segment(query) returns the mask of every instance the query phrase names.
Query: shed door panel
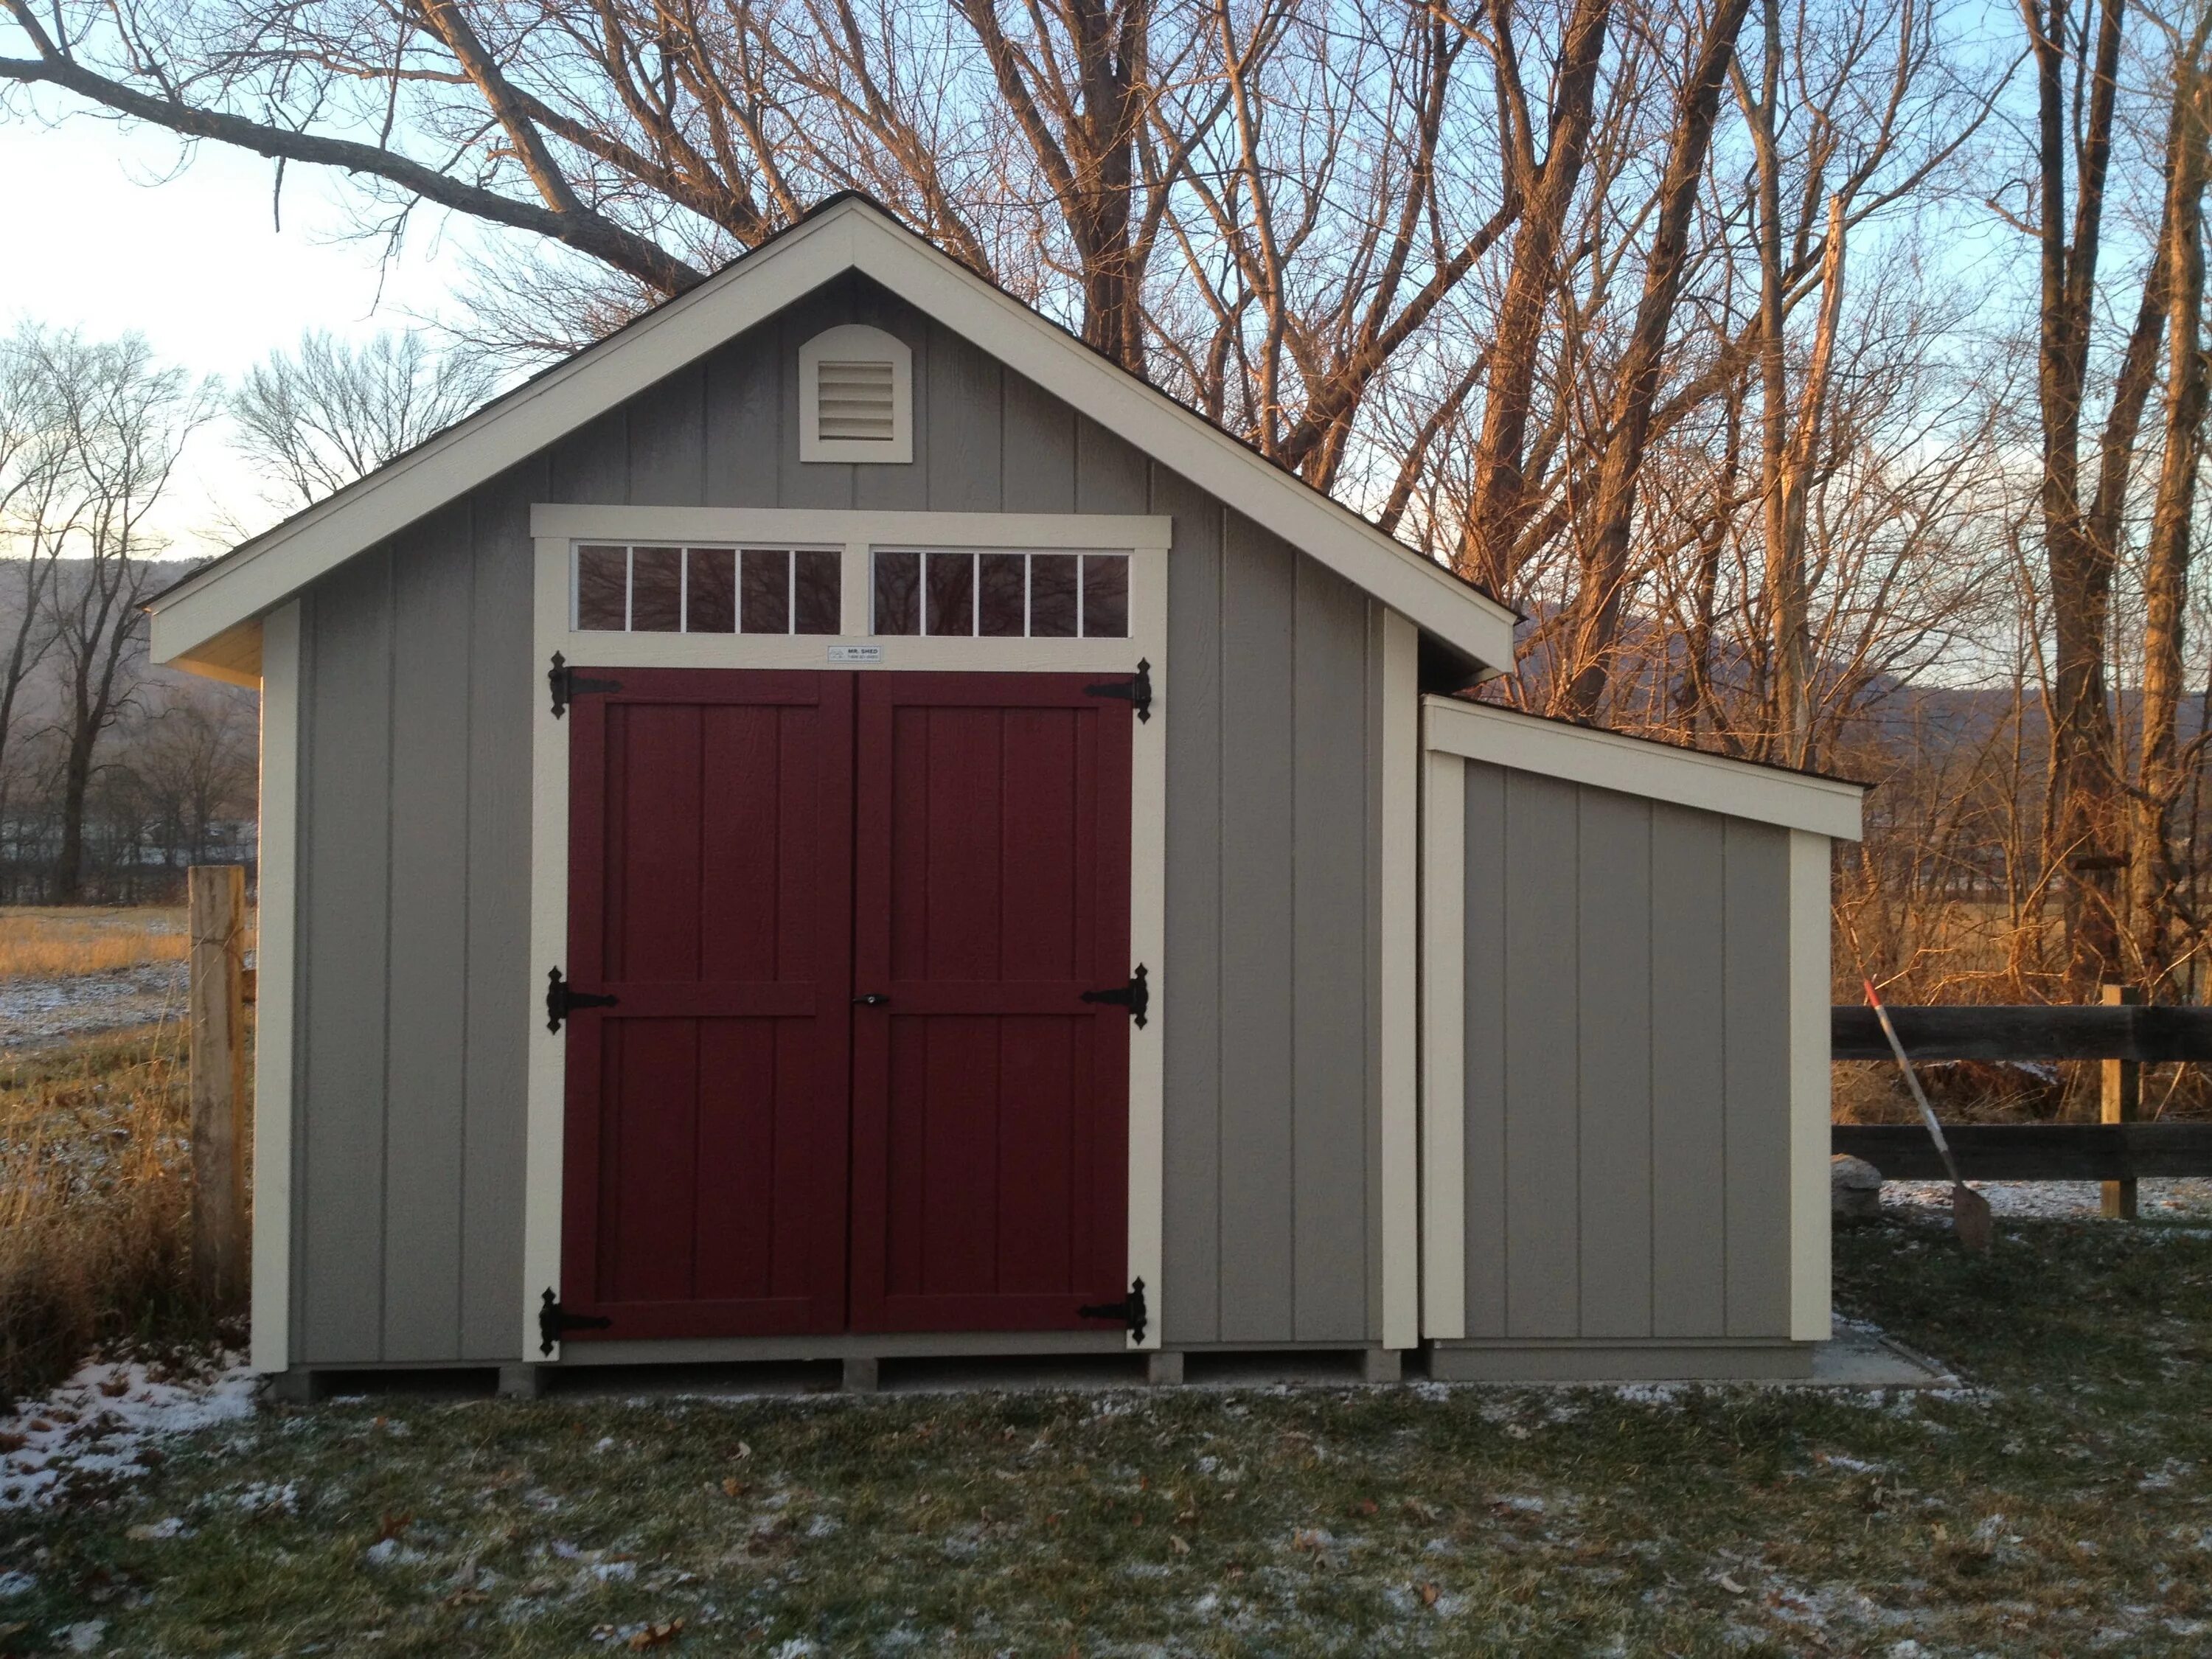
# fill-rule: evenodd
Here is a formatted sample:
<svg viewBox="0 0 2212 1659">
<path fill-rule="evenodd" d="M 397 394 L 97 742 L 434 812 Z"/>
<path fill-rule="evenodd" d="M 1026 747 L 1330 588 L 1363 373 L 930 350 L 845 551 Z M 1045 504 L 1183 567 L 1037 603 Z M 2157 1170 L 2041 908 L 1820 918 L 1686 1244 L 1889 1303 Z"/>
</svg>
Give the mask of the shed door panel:
<svg viewBox="0 0 2212 1659">
<path fill-rule="evenodd" d="M 570 984 L 617 997 L 614 1007 L 575 1010 L 568 1021 L 562 1300 L 572 1311 L 611 1317 L 605 1338 L 732 1336 L 838 1330 L 844 1322 L 848 1084 L 852 680 L 843 674 L 579 669 L 620 681 L 619 693 L 581 696 L 572 706 Z"/>
<path fill-rule="evenodd" d="M 865 1331 L 1098 1328 L 1074 1310 L 1125 1295 L 1128 1013 L 1081 995 L 1127 981 L 1131 706 L 1085 693 L 1091 675 L 898 674 L 862 676 L 859 695 L 855 863 L 855 989 L 889 1003 L 856 1010 L 854 1035 L 853 1327 Z"/>
</svg>

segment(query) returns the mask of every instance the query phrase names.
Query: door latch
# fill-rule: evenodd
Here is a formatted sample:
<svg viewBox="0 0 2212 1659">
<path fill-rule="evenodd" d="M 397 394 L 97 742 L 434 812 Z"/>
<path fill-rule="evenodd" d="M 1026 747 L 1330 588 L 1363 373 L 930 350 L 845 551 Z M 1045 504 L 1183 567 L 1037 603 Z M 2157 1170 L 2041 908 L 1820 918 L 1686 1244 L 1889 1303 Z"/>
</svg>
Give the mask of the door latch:
<svg viewBox="0 0 2212 1659">
<path fill-rule="evenodd" d="M 1139 722 L 1148 722 L 1152 703 L 1152 689 L 1147 660 L 1140 659 L 1132 679 L 1111 681 L 1086 686 L 1084 690 L 1088 696 L 1128 700 Z"/>
<path fill-rule="evenodd" d="M 617 1006 L 619 999 L 611 994 L 582 993 L 573 990 L 565 981 L 560 967 L 556 965 L 549 970 L 549 982 L 545 1000 L 548 1031 L 557 1033 L 571 1012 L 585 1008 Z"/>
<path fill-rule="evenodd" d="M 1145 1337 L 1148 1317 L 1143 1279 L 1133 1279 L 1129 1297 L 1120 1303 L 1079 1306 L 1077 1310 L 1078 1317 L 1088 1319 L 1112 1319 L 1123 1322 L 1133 1340 L 1141 1343 Z"/>
<path fill-rule="evenodd" d="M 541 1339 L 540 1356 L 550 1356 L 555 1346 L 565 1334 L 574 1331 L 611 1328 L 612 1322 L 610 1317 L 574 1314 L 562 1309 L 554 1290 L 549 1287 L 543 1293 L 538 1316 L 538 1328 Z"/>
<path fill-rule="evenodd" d="M 577 696 L 588 694 L 610 694 L 621 691 L 623 688 L 620 681 L 579 675 L 566 661 L 562 653 L 557 651 L 553 653 L 547 676 L 550 692 L 552 714 L 556 719 L 562 718 L 571 702 Z"/>
<path fill-rule="evenodd" d="M 1130 1010 L 1135 1025 L 1139 1028 L 1146 1026 L 1149 1001 L 1148 974 L 1146 965 L 1139 963 L 1134 969 L 1127 987 L 1083 992 L 1079 999 L 1087 1003 L 1124 1006 Z"/>
</svg>

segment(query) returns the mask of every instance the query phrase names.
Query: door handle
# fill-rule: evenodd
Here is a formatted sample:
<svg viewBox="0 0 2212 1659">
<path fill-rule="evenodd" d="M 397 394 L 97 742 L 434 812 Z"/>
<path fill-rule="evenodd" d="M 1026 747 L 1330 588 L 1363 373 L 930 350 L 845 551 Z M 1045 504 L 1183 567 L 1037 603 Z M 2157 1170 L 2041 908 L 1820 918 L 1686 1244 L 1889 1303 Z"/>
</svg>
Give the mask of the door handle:
<svg viewBox="0 0 2212 1659">
<path fill-rule="evenodd" d="M 853 998 L 854 1006 L 879 1006 L 887 1005 L 890 1000 L 886 994 L 868 994 Z"/>
</svg>

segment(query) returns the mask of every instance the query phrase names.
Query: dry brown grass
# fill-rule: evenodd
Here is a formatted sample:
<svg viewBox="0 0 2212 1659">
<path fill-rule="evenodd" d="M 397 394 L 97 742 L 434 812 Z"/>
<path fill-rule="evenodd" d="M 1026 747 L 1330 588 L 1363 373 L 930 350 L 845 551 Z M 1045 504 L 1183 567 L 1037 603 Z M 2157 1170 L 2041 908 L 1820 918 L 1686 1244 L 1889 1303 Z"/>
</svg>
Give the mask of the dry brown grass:
<svg viewBox="0 0 2212 1659">
<path fill-rule="evenodd" d="M 94 1346 L 125 1340 L 159 1340 L 206 1334 L 221 1310 L 201 1307 L 192 1295 L 189 1257 L 190 1188 L 186 1059 L 181 1027 L 170 1024 L 108 1034 L 0 1063 L 0 1403 L 65 1376 Z"/>
<path fill-rule="evenodd" d="M 185 911 L 180 908 L 9 907 L 0 909 L 0 981 L 56 978 L 118 970 L 149 963 L 180 961 L 187 955 L 188 943 Z"/>
</svg>

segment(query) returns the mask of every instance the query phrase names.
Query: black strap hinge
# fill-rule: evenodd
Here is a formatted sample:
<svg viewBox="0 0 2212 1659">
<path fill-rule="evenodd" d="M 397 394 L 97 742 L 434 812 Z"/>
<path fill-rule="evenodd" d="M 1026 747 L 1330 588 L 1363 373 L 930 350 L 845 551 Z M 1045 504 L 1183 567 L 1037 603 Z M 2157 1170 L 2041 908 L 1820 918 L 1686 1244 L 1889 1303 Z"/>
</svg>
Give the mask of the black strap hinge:
<svg viewBox="0 0 2212 1659">
<path fill-rule="evenodd" d="M 1140 659 L 1133 678 L 1088 685 L 1085 689 L 1086 695 L 1128 700 L 1140 722 L 1148 722 L 1152 703 L 1152 689 L 1147 660 Z"/>
<path fill-rule="evenodd" d="M 538 1316 L 541 1356 L 549 1356 L 565 1334 L 574 1331 L 607 1329 L 613 1322 L 609 1317 L 574 1314 L 562 1309 L 554 1290 L 548 1288 L 543 1293 Z"/>
<path fill-rule="evenodd" d="M 547 677 L 551 697 L 551 713 L 556 719 L 562 718 L 572 700 L 582 695 L 617 693 L 623 690 L 623 684 L 616 680 L 588 677 L 579 674 L 566 662 L 562 653 L 556 651 L 552 656 Z"/>
<path fill-rule="evenodd" d="M 1090 1319 L 1113 1319 L 1124 1323 L 1133 1339 L 1140 1343 L 1144 1340 L 1148 1318 L 1144 1281 L 1139 1278 L 1133 1280 L 1128 1298 L 1120 1303 L 1080 1306 L 1077 1309 L 1078 1317 Z"/>
<path fill-rule="evenodd" d="M 561 968 L 557 964 L 549 970 L 549 982 L 545 1000 L 548 1031 L 557 1033 L 572 1011 L 586 1008 L 617 1006 L 619 999 L 612 994 L 580 993 L 571 988 L 564 980 Z"/>
<path fill-rule="evenodd" d="M 1140 1028 L 1146 1026 L 1149 1001 L 1148 969 L 1140 963 L 1134 969 L 1127 987 L 1083 992 L 1079 999 L 1087 1003 L 1124 1006 L 1130 1009 L 1135 1026 Z"/>
</svg>

